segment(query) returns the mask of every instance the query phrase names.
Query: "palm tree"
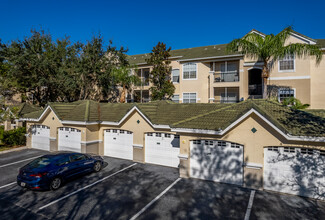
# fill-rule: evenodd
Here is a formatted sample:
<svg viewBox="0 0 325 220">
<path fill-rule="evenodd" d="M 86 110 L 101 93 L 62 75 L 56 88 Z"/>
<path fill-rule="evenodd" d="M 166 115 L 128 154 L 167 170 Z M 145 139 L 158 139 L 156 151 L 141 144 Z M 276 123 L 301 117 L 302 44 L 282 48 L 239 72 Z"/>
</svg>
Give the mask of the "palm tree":
<svg viewBox="0 0 325 220">
<path fill-rule="evenodd" d="M 293 30 L 291 26 L 289 26 L 276 35 L 271 34 L 269 35 L 262 35 L 252 32 L 239 39 L 235 39 L 229 43 L 227 47 L 228 51 L 234 52 L 238 52 L 251 58 L 258 58 L 258 60 L 263 62 L 262 76 L 263 80 L 263 99 L 267 98 L 267 80 L 270 75 L 270 64 L 274 63 L 280 59 L 284 58 L 285 56 L 294 54 L 296 57 L 311 56 L 315 56 L 316 60 L 316 64 L 319 64 L 322 58 L 322 53 L 319 47 L 315 45 L 296 43 L 285 45 L 289 37 Z"/>
<path fill-rule="evenodd" d="M 125 98 L 127 90 L 128 89 L 130 89 L 132 85 L 138 83 L 140 80 L 138 76 L 134 75 L 131 74 L 131 68 L 129 67 L 123 66 L 119 66 L 121 67 L 117 67 L 112 70 L 112 75 L 114 82 L 122 87 L 122 91 L 120 96 L 120 100 L 118 100 L 122 103 L 124 103 L 126 99 Z"/>
</svg>

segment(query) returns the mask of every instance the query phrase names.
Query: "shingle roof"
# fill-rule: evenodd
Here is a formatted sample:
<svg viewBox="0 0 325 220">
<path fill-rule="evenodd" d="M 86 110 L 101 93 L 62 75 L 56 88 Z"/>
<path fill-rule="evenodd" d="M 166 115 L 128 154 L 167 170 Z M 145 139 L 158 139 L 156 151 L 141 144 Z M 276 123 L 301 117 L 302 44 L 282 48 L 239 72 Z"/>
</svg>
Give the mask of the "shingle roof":
<svg viewBox="0 0 325 220">
<path fill-rule="evenodd" d="M 168 125 L 173 128 L 203 129 L 206 130 L 223 130 L 250 110 L 254 109 L 266 118 L 277 127 L 285 133 L 295 136 L 325 136 L 325 112 L 308 110 L 306 111 L 294 110 L 288 107 L 283 106 L 276 102 L 265 100 L 249 100 L 234 104 L 206 104 L 202 103 L 188 104 L 179 104 L 168 101 L 161 101 L 146 103 L 99 103 L 87 100 L 70 103 L 50 103 L 49 105 L 61 120 L 95 122 L 103 121 L 118 122 L 135 106 L 154 124 L 161 125 Z M 43 112 L 37 111 L 22 116 L 25 118 L 38 118 Z"/>
<path fill-rule="evenodd" d="M 19 108 L 18 114 L 19 116 L 29 114 L 29 113 L 34 114 L 39 111 L 41 112 L 42 110 L 41 108 L 33 105 L 31 105 L 27 103 L 24 103 L 18 106 Z"/>
<path fill-rule="evenodd" d="M 171 57 L 178 57 L 178 59 L 183 60 L 190 59 L 214 57 L 216 56 L 235 55 L 235 54 L 242 55 L 237 53 L 229 52 L 226 50 L 227 44 L 220 44 L 218 45 L 214 45 L 198 47 L 183 49 L 173 50 L 172 49 L 170 53 Z M 142 64 L 146 63 L 146 58 L 147 60 L 150 56 L 149 52 L 148 54 L 143 54 L 128 56 L 128 59 L 131 65 L 140 64 Z"/>
<path fill-rule="evenodd" d="M 321 47 L 321 48 L 325 48 L 325 39 L 317 39 L 317 45 Z"/>
</svg>

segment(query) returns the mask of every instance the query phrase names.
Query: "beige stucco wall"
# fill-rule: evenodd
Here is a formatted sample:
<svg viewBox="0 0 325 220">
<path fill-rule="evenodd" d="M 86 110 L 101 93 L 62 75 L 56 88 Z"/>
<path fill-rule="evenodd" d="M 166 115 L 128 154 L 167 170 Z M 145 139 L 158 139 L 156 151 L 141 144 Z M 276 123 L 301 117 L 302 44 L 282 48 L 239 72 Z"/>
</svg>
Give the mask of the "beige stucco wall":
<svg viewBox="0 0 325 220">
<path fill-rule="evenodd" d="M 290 146 L 321 149 L 325 149 L 325 143 L 311 143 L 295 141 L 288 141 L 272 128 L 257 116 L 253 114 L 223 136 L 196 134 L 181 134 L 180 139 L 180 150 L 181 154 L 187 155 L 189 159 L 181 161 L 180 174 L 183 177 L 188 177 L 190 168 L 190 141 L 197 139 L 214 139 L 232 142 L 244 145 L 244 163 L 254 163 L 263 166 L 264 162 L 264 147 L 271 146 Z M 244 186 L 254 188 L 261 188 L 262 186 L 263 169 L 254 169 L 246 167 L 244 169 Z M 254 133 L 250 130 L 254 127 L 257 131 Z"/>
<path fill-rule="evenodd" d="M 87 130 L 85 126 L 79 125 L 63 125 L 55 114 L 55 113 L 50 110 L 48 110 L 39 122 L 30 122 L 30 121 L 26 123 L 26 128 L 27 132 L 29 135 L 27 139 L 28 143 L 29 141 L 29 146 L 31 146 L 31 126 L 34 125 L 45 125 L 49 127 L 50 127 L 50 150 L 53 151 L 57 151 L 58 149 L 58 128 L 61 127 L 68 127 L 77 129 L 81 130 L 81 141 L 85 141 L 87 140 L 86 133 L 87 135 Z M 92 137 L 95 133 L 90 132 Z"/>
<path fill-rule="evenodd" d="M 210 67 L 205 63 L 200 62 L 196 62 L 197 66 L 197 78 L 195 79 L 183 79 L 183 65 L 180 65 L 180 99 L 183 99 L 183 93 L 196 93 L 197 95 L 197 102 L 200 103 L 207 103 L 208 101 L 208 92 L 209 83 L 208 79 Z M 184 64 L 186 63 L 181 63 Z"/>
<path fill-rule="evenodd" d="M 135 111 L 120 125 L 122 126 L 111 126 L 101 125 L 99 130 L 100 140 L 104 141 L 104 130 L 109 129 L 120 129 L 129 131 L 133 132 L 133 144 L 143 146 L 142 150 L 141 148 L 134 147 L 133 152 L 133 160 L 139 162 L 144 162 L 145 142 L 145 133 L 149 132 L 153 132 L 154 130 L 148 122 L 136 111 Z M 102 156 L 104 153 L 104 144 L 100 144 L 99 147 L 99 152 Z M 137 123 L 138 119 L 140 123 Z"/>
<path fill-rule="evenodd" d="M 311 100 L 310 102 L 311 106 L 309 106 L 313 109 L 325 109 L 325 59 L 325 54 L 324 54 L 321 62 L 318 66 L 314 58 L 311 62 L 311 86 L 310 84 L 311 90 Z"/>
<path fill-rule="evenodd" d="M 287 86 L 291 88 L 296 90 L 296 98 L 297 98 L 304 104 L 310 104 L 311 102 L 311 84 L 310 79 L 299 79 L 295 80 L 268 80 L 268 85 L 274 86 L 273 85 L 286 87 Z"/>
</svg>

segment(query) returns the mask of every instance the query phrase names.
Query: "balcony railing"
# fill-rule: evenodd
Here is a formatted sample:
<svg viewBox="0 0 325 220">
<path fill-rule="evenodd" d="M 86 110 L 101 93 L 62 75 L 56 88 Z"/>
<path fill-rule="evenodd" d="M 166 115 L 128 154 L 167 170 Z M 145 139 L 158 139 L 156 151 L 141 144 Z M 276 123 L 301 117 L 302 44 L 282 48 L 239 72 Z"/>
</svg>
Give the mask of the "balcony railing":
<svg viewBox="0 0 325 220">
<path fill-rule="evenodd" d="M 239 76 L 238 71 L 226 71 L 228 72 L 214 73 L 214 82 L 238 82 L 239 80 Z"/>
</svg>

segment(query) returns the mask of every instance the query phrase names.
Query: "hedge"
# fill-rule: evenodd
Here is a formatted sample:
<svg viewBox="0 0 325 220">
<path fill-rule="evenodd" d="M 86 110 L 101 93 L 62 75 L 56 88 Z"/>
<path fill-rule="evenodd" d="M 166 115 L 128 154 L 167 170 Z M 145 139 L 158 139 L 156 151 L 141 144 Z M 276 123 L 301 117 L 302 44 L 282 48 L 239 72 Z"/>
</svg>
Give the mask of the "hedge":
<svg viewBox="0 0 325 220">
<path fill-rule="evenodd" d="M 25 145 L 26 143 L 26 136 L 25 138 L 26 128 L 24 127 L 20 127 L 12 130 L 6 131 L 3 132 L 3 144 L 8 145 L 6 146 L 10 146 Z"/>
</svg>

